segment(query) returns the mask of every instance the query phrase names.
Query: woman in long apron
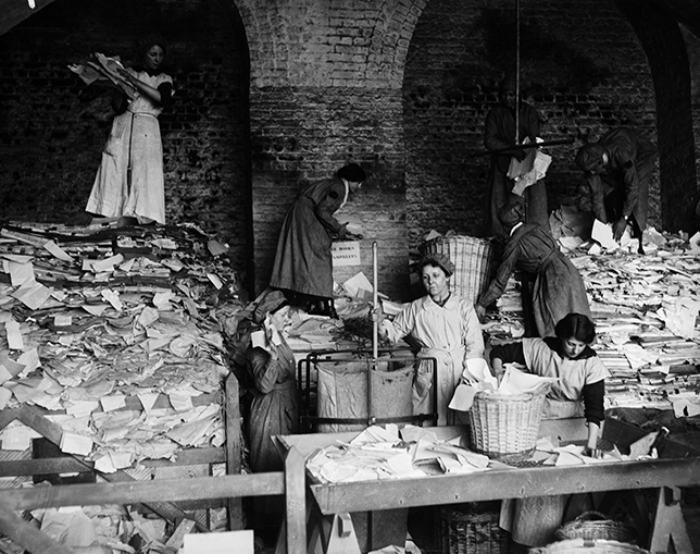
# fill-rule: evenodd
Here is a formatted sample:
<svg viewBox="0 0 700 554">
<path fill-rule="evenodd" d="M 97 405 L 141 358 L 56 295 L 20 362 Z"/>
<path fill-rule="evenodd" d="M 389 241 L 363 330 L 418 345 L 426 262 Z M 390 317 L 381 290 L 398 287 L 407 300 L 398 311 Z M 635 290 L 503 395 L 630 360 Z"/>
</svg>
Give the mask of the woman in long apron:
<svg viewBox="0 0 700 554">
<path fill-rule="evenodd" d="M 437 409 L 439 425 L 449 425 L 463 422 L 458 418 L 464 414 L 448 409 L 454 391 L 467 364 L 467 358 L 484 358 L 484 345 L 481 327 L 472 303 L 451 292 L 449 288 L 449 279 L 454 271 L 454 265 L 445 254 L 433 254 L 424 258 L 419 266 L 423 283 L 428 294 L 405 307 L 393 321 L 384 320 L 380 326 L 380 333 L 392 342 L 396 342 L 409 334 L 420 346 L 419 356 L 437 358 Z M 432 404 L 432 384 L 433 380 L 432 365 L 424 361 L 419 368 L 414 385 L 413 397 L 415 414 L 432 413 L 435 408 Z"/>
<path fill-rule="evenodd" d="M 561 419 L 585 416 L 588 429 L 587 445 L 584 453 L 591 456 L 597 448 L 600 426 L 604 418 L 604 380 L 611 375 L 591 346 L 595 338 L 595 327 L 590 318 L 582 314 L 570 313 L 558 322 L 555 328 L 555 337 L 539 338 L 527 338 L 519 342 L 494 346 L 490 353 L 492 370 L 500 380 L 503 370 L 503 364 L 515 362 L 525 366 L 526 370 L 544 377 L 557 378 L 546 398 L 543 419 Z M 513 542 L 530 546 L 543 546 L 552 541 L 554 531 L 561 526 L 568 495 L 554 495 L 505 501 L 500 524 L 512 533 Z"/>
<path fill-rule="evenodd" d="M 102 153 L 101 161 L 86 208 L 87 212 L 107 217 L 131 217 L 142 223 L 165 223 L 165 203 L 162 141 L 158 117 L 164 109 L 172 105 L 173 78 L 161 71 L 166 51 L 164 41 L 158 35 L 149 35 L 140 40 L 138 47 L 142 65 L 119 69 L 120 75 L 136 92 L 130 97 L 116 89 L 113 95 L 112 106 L 116 113 L 109 136 Z M 78 72 L 79 66 L 74 66 L 73 70 Z"/>
</svg>

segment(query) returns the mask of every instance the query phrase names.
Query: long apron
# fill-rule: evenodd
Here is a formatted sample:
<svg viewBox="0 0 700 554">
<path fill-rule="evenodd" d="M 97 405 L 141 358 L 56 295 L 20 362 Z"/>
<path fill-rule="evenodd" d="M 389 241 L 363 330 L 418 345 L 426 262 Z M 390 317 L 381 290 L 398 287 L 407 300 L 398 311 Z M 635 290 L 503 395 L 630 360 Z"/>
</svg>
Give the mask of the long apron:
<svg viewBox="0 0 700 554">
<path fill-rule="evenodd" d="M 569 495 L 552 495 L 503 500 L 501 507 L 500 526 L 511 533 L 513 541 L 529 546 L 543 546 L 553 542 L 555 531 L 561 527 L 565 509 Z M 584 406 L 582 401 L 571 401 L 546 398 L 543 410 L 543 419 L 562 419 L 576 417 L 581 417 L 584 413 Z"/>
<path fill-rule="evenodd" d="M 461 345 L 451 350 L 423 347 L 418 356 L 427 357 L 434 357 L 437 362 L 437 403 L 438 425 L 452 425 L 466 423 L 464 412 L 458 412 L 447 408 L 462 375 L 465 352 L 465 347 Z M 414 414 L 432 413 L 434 411 L 432 388 L 433 376 L 432 363 L 428 361 L 421 361 L 413 387 L 413 408 Z"/>
</svg>

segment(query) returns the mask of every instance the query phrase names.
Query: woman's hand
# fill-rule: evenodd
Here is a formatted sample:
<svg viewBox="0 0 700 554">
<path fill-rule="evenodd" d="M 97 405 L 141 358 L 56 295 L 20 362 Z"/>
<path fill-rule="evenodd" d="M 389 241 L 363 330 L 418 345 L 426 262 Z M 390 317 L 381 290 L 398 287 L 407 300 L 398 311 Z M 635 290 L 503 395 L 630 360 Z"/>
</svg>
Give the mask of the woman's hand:
<svg viewBox="0 0 700 554">
<path fill-rule="evenodd" d="M 619 242 L 622 237 L 627 226 L 627 221 L 624 216 L 619 219 L 613 224 L 613 236 L 614 240 Z"/>
<path fill-rule="evenodd" d="M 476 313 L 479 320 L 483 320 L 485 317 L 486 312 L 486 308 L 480 305 L 481 304 L 476 304 L 475 307 Z"/>
</svg>

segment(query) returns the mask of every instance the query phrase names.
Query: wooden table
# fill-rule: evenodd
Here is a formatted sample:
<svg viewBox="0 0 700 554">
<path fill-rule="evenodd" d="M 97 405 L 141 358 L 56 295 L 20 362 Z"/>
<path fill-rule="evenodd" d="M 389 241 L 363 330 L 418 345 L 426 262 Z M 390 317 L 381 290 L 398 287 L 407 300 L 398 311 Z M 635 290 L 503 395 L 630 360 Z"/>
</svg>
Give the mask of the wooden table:
<svg viewBox="0 0 700 554">
<path fill-rule="evenodd" d="M 310 533 L 310 552 L 321 550 L 327 554 L 357 554 L 361 552 L 349 514 L 357 512 L 540 496 L 607 491 L 634 491 L 642 489 L 657 489 L 656 513 L 651 526 L 648 548 L 653 552 L 667 552 L 672 539 L 677 552 L 692 552 L 680 509 L 679 488 L 700 485 L 700 457 L 679 458 L 603 463 L 587 466 L 543 467 L 515 469 L 496 469 L 465 475 L 442 475 L 419 478 L 341 483 L 318 483 L 307 471 L 307 485 L 312 499 L 325 521 Z M 304 457 L 339 440 L 348 441 L 358 434 L 348 433 L 294 435 L 280 437 L 280 442 L 288 448 L 296 447 Z M 566 442 L 585 440 L 586 431 L 583 419 L 542 421 L 540 434 Z M 429 428 L 443 440 L 462 433 L 465 429 L 456 427 Z"/>
</svg>

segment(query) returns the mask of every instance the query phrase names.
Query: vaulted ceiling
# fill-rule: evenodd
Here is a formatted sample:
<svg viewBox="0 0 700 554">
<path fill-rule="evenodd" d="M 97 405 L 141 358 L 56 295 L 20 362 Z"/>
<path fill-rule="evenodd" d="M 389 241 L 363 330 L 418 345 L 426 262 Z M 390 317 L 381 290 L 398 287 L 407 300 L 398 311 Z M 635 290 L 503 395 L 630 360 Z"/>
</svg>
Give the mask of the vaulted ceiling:
<svg viewBox="0 0 700 554">
<path fill-rule="evenodd" d="M 53 2 L 55 0 L 0 0 L 0 36 L 35 13 Z"/>
<path fill-rule="evenodd" d="M 0 0 L 0 36 L 35 13 L 56 0 Z M 694 34 L 700 38 L 700 3 L 696 0 L 650 0 L 670 12 L 674 17 Z M 231 0 L 234 4 L 236 0 Z"/>
</svg>

